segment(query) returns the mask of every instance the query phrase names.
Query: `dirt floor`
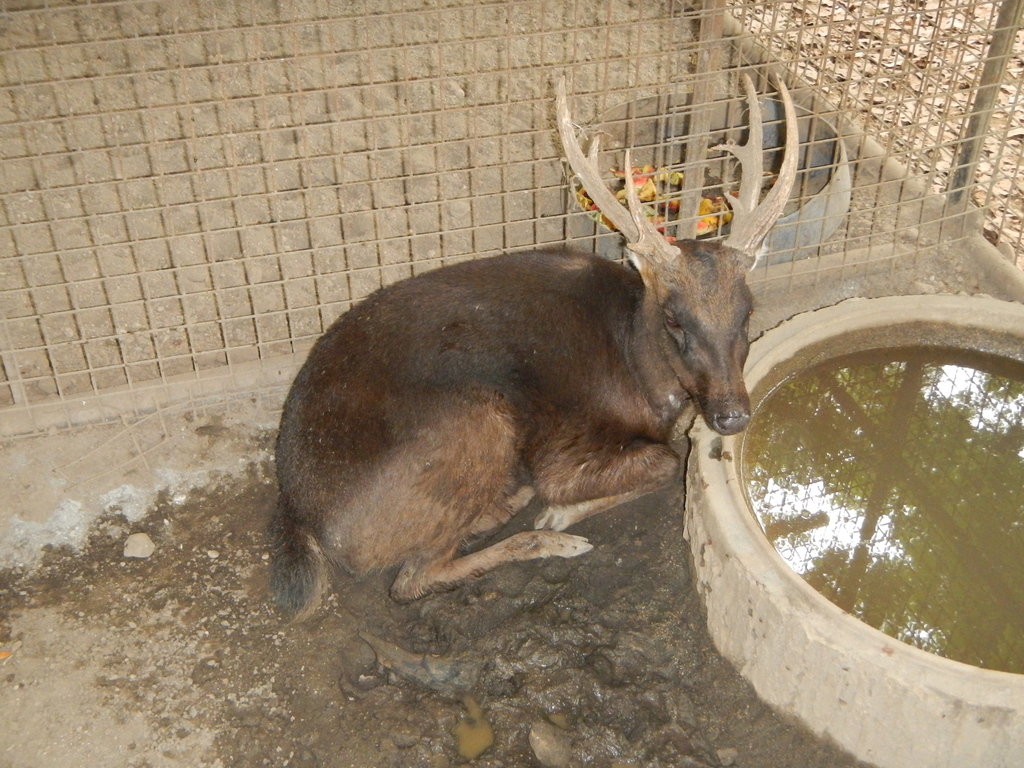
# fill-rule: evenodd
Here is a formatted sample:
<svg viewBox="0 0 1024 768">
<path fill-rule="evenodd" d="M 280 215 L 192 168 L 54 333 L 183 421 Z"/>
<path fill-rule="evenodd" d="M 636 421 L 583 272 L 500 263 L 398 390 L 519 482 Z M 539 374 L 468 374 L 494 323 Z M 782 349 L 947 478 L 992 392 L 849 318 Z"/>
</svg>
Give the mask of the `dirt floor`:
<svg viewBox="0 0 1024 768">
<path fill-rule="evenodd" d="M 127 428 L 89 428 L 74 436 L 51 435 L 0 446 L 0 511 L 16 522 L 0 554 L 0 597 L 0 768 L 121 768 L 290 766 L 436 768 L 450 765 L 633 768 L 728 766 L 747 768 L 836 768 L 859 764 L 827 743 L 773 713 L 712 646 L 689 574 L 688 547 L 682 536 L 681 486 L 586 521 L 573 529 L 596 545 L 581 558 L 512 565 L 462 589 L 400 607 L 386 596 L 392 573 L 357 582 L 341 573 L 324 608 L 304 624 L 288 625 L 268 605 L 265 526 L 276 495 L 272 466 L 273 422 L 243 410 L 231 417 L 162 414 Z M 968 281 L 960 261 L 948 259 L 856 280 L 817 282 L 782 295 L 757 286 L 759 332 L 802 308 L 828 305 L 848 296 L 964 290 L 1002 295 L 996 278 Z M 145 560 L 124 557 L 125 539 L 139 532 L 150 535 L 156 551 Z M 122 443 L 155 447 L 122 465 L 114 460 Z M 500 537 L 528 524 L 537 510 L 530 507 Z M 40 541 L 57 542 L 38 561 Z M 159 481 L 164 489 L 156 498 L 144 489 Z"/>
<path fill-rule="evenodd" d="M 6 572 L 0 583 L 0 677 L 0 767 L 323 766 L 438 768 L 466 763 L 493 731 L 494 742 L 473 762 L 480 766 L 711 766 L 839 768 L 857 762 L 772 712 L 712 647 L 688 573 L 687 545 L 682 536 L 680 488 L 674 488 L 578 525 L 575 530 L 597 546 L 584 557 L 508 566 L 467 587 L 400 607 L 386 596 L 390 573 L 359 581 L 340 574 L 325 608 L 304 624 L 285 625 L 268 605 L 265 524 L 276 495 L 271 465 L 264 463 L 185 495 L 163 496 L 145 518 L 132 524 L 116 513 L 96 521 L 83 551 L 52 550 L 32 573 Z M 147 532 L 157 548 L 147 560 L 124 557 L 124 540 L 133 532 Z M 512 525 L 524 526 L 536 511 L 531 508 Z"/>
</svg>

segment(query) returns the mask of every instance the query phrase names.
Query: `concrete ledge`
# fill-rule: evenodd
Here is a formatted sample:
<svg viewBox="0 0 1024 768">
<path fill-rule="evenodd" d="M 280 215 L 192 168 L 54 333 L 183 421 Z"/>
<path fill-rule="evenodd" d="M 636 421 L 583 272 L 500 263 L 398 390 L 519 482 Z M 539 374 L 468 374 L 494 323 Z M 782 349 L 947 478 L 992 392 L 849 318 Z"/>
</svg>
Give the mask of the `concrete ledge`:
<svg viewBox="0 0 1024 768">
<path fill-rule="evenodd" d="M 737 437 L 720 437 L 698 422 L 688 469 L 686 536 L 690 542 L 696 578 L 716 646 L 754 686 L 760 696 L 779 711 L 802 720 L 816 733 L 830 738 L 860 758 L 885 768 L 1018 767 L 1024 747 L 1024 676 L 979 669 L 914 649 L 872 628 L 834 606 L 791 571 L 764 536 L 747 503 L 736 461 L 740 445 Z M 941 295 L 852 300 L 792 318 L 753 343 L 747 365 L 747 382 L 755 403 L 788 375 L 819 360 L 860 349 L 918 342 L 924 328 L 931 344 L 957 343 L 1017 359 L 1024 359 L 1024 306 L 992 299 Z"/>
<path fill-rule="evenodd" d="M 31 435 L 95 424 L 130 422 L 163 409 L 185 405 L 199 406 L 238 398 L 270 394 L 267 410 L 273 412 L 280 409 L 288 387 L 305 358 L 307 351 L 197 371 L 145 382 L 132 386 L 122 386 L 80 396 L 27 405 L 17 405 L 4 409 L 0 424 L 0 439 Z"/>
</svg>

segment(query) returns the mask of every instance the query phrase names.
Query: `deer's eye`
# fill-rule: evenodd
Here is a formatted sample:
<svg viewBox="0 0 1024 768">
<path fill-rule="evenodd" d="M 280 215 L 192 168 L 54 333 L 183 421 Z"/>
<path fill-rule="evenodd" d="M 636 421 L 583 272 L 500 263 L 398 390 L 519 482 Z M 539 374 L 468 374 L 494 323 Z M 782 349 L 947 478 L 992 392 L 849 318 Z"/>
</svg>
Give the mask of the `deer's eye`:
<svg viewBox="0 0 1024 768">
<path fill-rule="evenodd" d="M 679 330 L 681 327 L 675 317 L 666 311 L 665 316 L 665 322 L 667 327 L 672 330 Z"/>
</svg>

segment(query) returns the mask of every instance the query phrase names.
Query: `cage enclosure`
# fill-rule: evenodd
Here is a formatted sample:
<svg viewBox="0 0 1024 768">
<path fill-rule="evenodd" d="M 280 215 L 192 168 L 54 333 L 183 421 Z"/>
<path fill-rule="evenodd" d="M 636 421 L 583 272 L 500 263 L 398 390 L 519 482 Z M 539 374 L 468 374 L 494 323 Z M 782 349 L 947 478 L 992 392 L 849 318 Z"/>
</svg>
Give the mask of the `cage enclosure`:
<svg viewBox="0 0 1024 768">
<path fill-rule="evenodd" d="M 741 75 L 752 74 L 765 107 L 766 185 L 773 179 L 778 120 L 774 82 L 786 81 L 800 109 L 802 178 L 765 257 L 748 277 L 756 302 L 753 337 L 797 315 L 854 298 L 984 293 L 987 303 L 1023 301 L 1024 67 L 1020 0 L 969 0 L 768 2 L 644 0 L 437 0 L 341 1 L 0 0 L 0 475 L 7 490 L 0 502 L 0 565 L 15 585 L 63 548 L 73 551 L 149 524 L 161 552 L 175 551 L 171 533 L 185 503 L 207 487 L 264 483 L 277 421 L 288 385 L 315 339 L 340 315 L 384 285 L 448 264 L 514 250 L 572 248 L 619 258 L 622 240 L 579 209 L 575 182 L 564 171 L 554 123 L 554 84 L 565 77 L 576 122 L 606 135 L 601 167 L 624 172 L 622 149 L 636 146 L 638 161 L 668 179 L 649 204 L 671 235 L 719 238 L 727 226 L 721 211 L 698 212 L 735 187 L 734 169 L 713 146 L 745 134 Z M 29 622 L 45 637 L 58 619 L 26 609 L 0 631 L 0 654 L 26 665 L 73 655 L 29 649 Z M 98 704 L 83 708 L 67 761 L 84 763 L 118 743 L 114 722 Z M 193 728 L 178 740 L 167 725 L 136 757 L 158 763 L 169 741 L 194 765 L 217 729 Z M 164 597 L 147 618 L 161 627 L 166 659 L 192 659 L 201 641 L 174 632 L 177 600 Z M 259 545 L 225 556 L 212 543 L 197 551 L 202 563 L 244 582 L 263 568 Z M 163 699 L 185 712 L 213 705 L 199 684 L 165 690 Z M 126 628 L 115 643 L 96 629 L 96 650 L 109 640 L 124 659 L 147 659 Z M 16 707 L 11 733 L 46 720 L 35 707 L 54 694 Z M 213 514 L 212 531 L 242 540 L 241 528 Z M 99 587 L 135 566 L 123 563 L 94 577 Z M 270 684 L 231 711 L 277 695 Z M 130 720 L 140 745 L 157 727 Z M 228 661 L 211 653 L 195 680 Z M 122 678 L 149 679 L 141 660 Z M 15 588 L 4 593 L 10 606 L 25 597 Z M 86 674 L 67 662 L 66 681 Z M 43 750 L 27 736 L 17 748 Z M 665 722 L 690 722 L 676 710 Z"/>
</svg>

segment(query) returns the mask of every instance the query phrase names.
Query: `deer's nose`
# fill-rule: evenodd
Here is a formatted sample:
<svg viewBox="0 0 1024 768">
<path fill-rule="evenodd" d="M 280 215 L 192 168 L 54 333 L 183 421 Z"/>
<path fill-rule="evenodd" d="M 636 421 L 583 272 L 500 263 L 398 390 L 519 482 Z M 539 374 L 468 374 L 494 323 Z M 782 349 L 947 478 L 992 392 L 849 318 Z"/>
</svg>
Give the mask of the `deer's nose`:
<svg viewBox="0 0 1024 768">
<path fill-rule="evenodd" d="M 732 435 L 740 432 L 748 425 L 750 418 L 749 412 L 735 411 L 721 414 L 715 414 L 712 419 L 710 424 L 711 428 L 720 434 L 725 435 Z"/>
</svg>

